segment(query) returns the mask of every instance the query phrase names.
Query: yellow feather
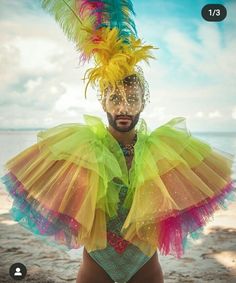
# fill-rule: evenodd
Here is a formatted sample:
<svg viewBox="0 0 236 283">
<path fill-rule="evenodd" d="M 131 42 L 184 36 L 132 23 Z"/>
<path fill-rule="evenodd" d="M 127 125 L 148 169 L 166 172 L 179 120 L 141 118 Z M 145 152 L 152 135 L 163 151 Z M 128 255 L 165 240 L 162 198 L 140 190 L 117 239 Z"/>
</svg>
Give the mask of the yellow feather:
<svg viewBox="0 0 236 283">
<path fill-rule="evenodd" d="M 125 43 L 120 39 L 118 37 L 119 31 L 115 28 L 112 29 L 108 28 L 102 28 L 97 32 L 97 36 L 101 39 L 99 42 L 87 44 L 86 49 L 87 54 L 93 53 L 95 60 L 96 64 L 94 68 L 87 69 L 86 75 L 88 75 L 89 83 L 92 86 L 99 85 L 102 95 L 104 94 L 104 90 L 110 85 L 115 89 L 117 82 L 134 73 L 135 71 L 135 65 L 139 62 L 143 60 L 148 63 L 148 59 L 154 59 L 155 57 L 151 55 L 150 51 L 154 49 L 159 49 L 149 45 L 144 45 L 140 39 L 136 39 L 134 36 L 130 36 L 129 40 L 129 44 Z"/>
</svg>

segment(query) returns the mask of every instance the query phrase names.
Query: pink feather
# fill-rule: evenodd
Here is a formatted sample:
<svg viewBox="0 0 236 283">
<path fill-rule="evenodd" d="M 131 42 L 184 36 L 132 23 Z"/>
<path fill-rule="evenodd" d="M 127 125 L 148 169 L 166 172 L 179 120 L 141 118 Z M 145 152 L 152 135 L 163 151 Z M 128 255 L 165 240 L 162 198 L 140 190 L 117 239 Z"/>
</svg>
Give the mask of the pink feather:
<svg viewBox="0 0 236 283">
<path fill-rule="evenodd" d="M 90 12 L 90 14 L 95 16 L 96 18 L 96 26 L 95 28 L 100 25 L 101 25 L 103 17 L 102 12 L 104 8 L 104 3 L 100 1 L 95 1 L 91 2 L 90 0 L 76 0 L 76 8 L 79 13 L 80 16 L 82 17 L 88 13 L 86 12 Z"/>
</svg>

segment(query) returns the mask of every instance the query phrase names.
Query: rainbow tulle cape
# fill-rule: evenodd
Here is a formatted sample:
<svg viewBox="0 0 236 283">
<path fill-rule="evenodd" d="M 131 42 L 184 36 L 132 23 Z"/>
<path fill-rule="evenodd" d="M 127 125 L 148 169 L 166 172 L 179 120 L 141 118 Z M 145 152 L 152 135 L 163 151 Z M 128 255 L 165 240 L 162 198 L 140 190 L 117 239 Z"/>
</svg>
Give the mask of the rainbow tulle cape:
<svg viewBox="0 0 236 283">
<path fill-rule="evenodd" d="M 227 207 L 229 201 L 235 200 L 235 185 L 231 178 L 234 155 L 215 149 L 205 142 L 192 136 L 186 128 L 185 117 L 176 117 L 149 133 L 143 119 L 138 126 L 138 139 L 135 145 L 135 153 L 131 168 L 128 171 L 123 153 L 118 143 L 107 130 L 101 119 L 88 115 L 84 115 L 85 124 L 75 123 L 64 124 L 39 132 L 37 136 L 37 142 L 11 159 L 5 164 L 6 174 L 1 178 L 7 191 L 14 200 L 10 213 L 13 219 L 34 233 L 37 237 L 45 239 L 45 242 L 67 250 L 79 248 L 84 246 L 90 251 L 106 248 L 107 242 L 107 219 L 116 215 L 119 198 L 118 192 L 112 182 L 113 178 L 119 178 L 128 188 L 124 206 L 130 210 L 121 231 L 124 239 L 137 246 L 147 255 L 153 254 L 153 250 L 157 249 L 164 255 L 172 254 L 179 258 L 183 255 L 187 237 L 193 237 L 211 218 L 216 210 Z"/>
</svg>

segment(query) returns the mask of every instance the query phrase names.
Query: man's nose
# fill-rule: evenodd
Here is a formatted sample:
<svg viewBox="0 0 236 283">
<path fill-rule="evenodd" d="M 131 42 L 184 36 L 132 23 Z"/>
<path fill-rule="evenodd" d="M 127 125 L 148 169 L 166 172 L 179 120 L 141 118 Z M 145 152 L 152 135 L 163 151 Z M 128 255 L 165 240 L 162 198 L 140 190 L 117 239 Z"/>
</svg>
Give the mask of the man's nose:
<svg viewBox="0 0 236 283">
<path fill-rule="evenodd" d="M 126 100 L 122 100 L 119 106 L 120 106 L 119 109 L 121 111 L 128 111 L 129 105 L 127 101 Z"/>
</svg>

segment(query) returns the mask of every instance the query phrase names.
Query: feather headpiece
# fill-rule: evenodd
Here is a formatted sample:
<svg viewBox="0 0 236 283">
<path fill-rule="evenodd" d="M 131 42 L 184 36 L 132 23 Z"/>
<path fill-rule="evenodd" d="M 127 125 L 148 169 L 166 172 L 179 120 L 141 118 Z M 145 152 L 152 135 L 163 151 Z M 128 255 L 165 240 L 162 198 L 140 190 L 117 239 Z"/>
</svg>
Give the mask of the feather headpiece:
<svg viewBox="0 0 236 283">
<path fill-rule="evenodd" d="M 75 43 L 80 55 L 80 60 L 84 62 L 89 62 L 93 57 L 95 66 L 86 71 L 84 79 L 88 79 L 85 91 L 85 97 L 89 83 L 93 86 L 99 85 L 101 93 L 104 94 L 104 90 L 109 86 L 116 87 L 116 82 L 121 80 L 130 75 L 135 73 L 135 67 L 139 62 L 144 60 L 148 63 L 148 58 L 154 58 L 151 54 L 151 49 L 158 49 L 150 45 L 144 45 L 138 37 L 135 24 L 132 18 L 135 14 L 131 0 L 42 0 L 42 7 L 51 13 L 62 28 L 67 37 Z"/>
</svg>

